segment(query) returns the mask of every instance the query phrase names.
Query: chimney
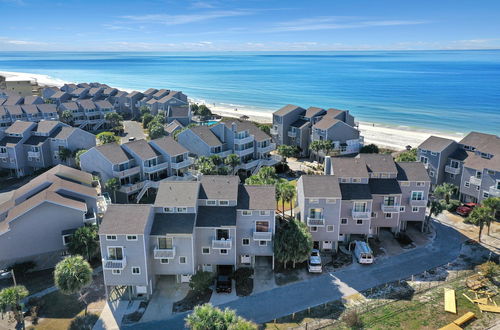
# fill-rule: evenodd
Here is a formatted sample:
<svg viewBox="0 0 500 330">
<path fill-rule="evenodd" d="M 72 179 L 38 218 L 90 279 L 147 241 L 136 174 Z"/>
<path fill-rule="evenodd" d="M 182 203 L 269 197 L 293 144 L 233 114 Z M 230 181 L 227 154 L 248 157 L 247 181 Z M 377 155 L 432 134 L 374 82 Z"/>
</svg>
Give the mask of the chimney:
<svg viewBox="0 0 500 330">
<path fill-rule="evenodd" d="M 324 175 L 333 175 L 332 170 L 331 157 L 329 156 L 325 156 L 324 165 Z"/>
</svg>

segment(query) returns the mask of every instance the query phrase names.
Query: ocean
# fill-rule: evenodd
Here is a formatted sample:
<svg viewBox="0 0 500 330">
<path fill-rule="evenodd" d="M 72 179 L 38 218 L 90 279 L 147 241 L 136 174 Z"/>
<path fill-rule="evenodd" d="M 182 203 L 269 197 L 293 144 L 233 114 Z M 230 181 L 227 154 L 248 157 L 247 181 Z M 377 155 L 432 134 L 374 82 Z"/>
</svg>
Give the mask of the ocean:
<svg viewBox="0 0 500 330">
<path fill-rule="evenodd" d="M 474 130 L 497 134 L 500 130 L 500 50 L 478 50 L 474 51 L 396 51 L 244 53 L 236 52 L 214 53 L 92 52 L 0 52 L 0 71 L 12 71 L 44 74 L 67 81 L 78 82 L 96 81 L 127 89 L 144 90 L 150 87 L 181 90 L 191 98 L 226 107 L 253 111 L 272 112 L 289 103 L 305 107 L 314 106 L 329 108 L 349 109 L 357 120 L 397 126 L 420 128 L 446 132 L 457 132 L 464 133 Z"/>
</svg>

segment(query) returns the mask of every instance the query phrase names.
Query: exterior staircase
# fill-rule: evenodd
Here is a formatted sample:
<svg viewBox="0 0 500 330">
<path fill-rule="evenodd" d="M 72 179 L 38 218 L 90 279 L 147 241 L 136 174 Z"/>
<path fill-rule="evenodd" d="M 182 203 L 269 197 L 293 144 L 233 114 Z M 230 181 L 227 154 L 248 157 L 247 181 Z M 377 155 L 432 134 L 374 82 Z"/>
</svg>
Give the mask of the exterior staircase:
<svg viewBox="0 0 500 330">
<path fill-rule="evenodd" d="M 103 119 L 99 120 L 95 125 L 94 123 L 93 130 L 94 131 L 95 131 L 101 127 L 106 121 L 105 119 Z"/>
</svg>

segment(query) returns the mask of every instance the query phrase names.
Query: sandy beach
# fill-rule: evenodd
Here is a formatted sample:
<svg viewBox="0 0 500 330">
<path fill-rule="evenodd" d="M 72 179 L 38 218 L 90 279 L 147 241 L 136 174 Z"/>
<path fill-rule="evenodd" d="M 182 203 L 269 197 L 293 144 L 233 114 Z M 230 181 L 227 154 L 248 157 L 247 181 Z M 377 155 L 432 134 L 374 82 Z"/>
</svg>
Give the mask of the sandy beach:
<svg viewBox="0 0 500 330">
<path fill-rule="evenodd" d="M 439 136 L 456 140 L 460 140 L 464 135 L 459 133 L 454 134 L 408 127 L 379 124 L 364 122 L 359 122 L 359 127 L 361 134 L 365 139 L 365 144 L 373 143 L 383 147 L 395 149 L 403 149 L 408 145 L 415 147 L 417 146 L 431 135 Z M 203 100 L 192 97 L 189 101 L 201 104 L 206 104 L 214 113 L 222 116 L 238 118 L 244 115 L 248 116 L 250 120 L 261 123 L 272 123 L 272 112 L 278 109 L 270 109 L 267 111 L 256 111 L 243 108 L 234 109 L 227 106 L 223 106 L 217 103 L 207 102 Z M 0 71 L 0 75 L 7 77 L 7 79 L 28 79 L 36 81 L 39 85 L 48 86 L 55 86 L 59 87 L 68 82 L 47 75 L 16 72 Z M 124 91 L 131 92 L 131 90 L 113 86 Z M 356 117 L 356 113 L 352 114 Z M 146 85 L 145 89 L 149 88 Z"/>
</svg>

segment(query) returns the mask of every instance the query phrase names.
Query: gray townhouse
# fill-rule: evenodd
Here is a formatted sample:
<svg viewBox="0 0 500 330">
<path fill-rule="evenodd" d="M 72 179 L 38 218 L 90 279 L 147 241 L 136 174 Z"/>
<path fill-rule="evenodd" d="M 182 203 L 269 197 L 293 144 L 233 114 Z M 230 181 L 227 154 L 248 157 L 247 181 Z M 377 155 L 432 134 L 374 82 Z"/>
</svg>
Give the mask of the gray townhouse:
<svg viewBox="0 0 500 330">
<path fill-rule="evenodd" d="M 461 140 L 458 143 L 452 140 L 440 138 L 432 136 L 422 143 L 418 148 L 418 157 L 420 162 L 424 163 L 431 178 L 435 178 L 432 184 L 440 184 L 444 182 L 455 184 L 459 189 L 459 197 L 462 202 L 472 202 L 479 203 L 483 200 L 491 196 L 496 197 L 500 196 L 500 138 L 496 135 L 477 132 L 471 132 Z M 441 148 L 437 147 L 433 148 L 432 141 L 441 141 Z"/>
<path fill-rule="evenodd" d="M 113 104 L 114 109 L 119 113 L 122 114 L 126 114 L 130 112 L 129 107 L 130 106 L 129 101 L 129 93 L 128 93 L 124 91 L 118 91 L 115 95 L 107 99 Z"/>
<path fill-rule="evenodd" d="M 59 105 L 64 102 L 69 101 L 73 95 L 62 91 L 58 91 L 44 99 L 49 103 L 54 104 L 58 106 Z"/>
<path fill-rule="evenodd" d="M 273 239 L 275 231 L 274 212 L 274 186 L 241 186 L 236 176 L 205 176 L 198 181 L 161 182 L 154 205 L 110 205 L 103 219 L 99 234 L 103 260 L 104 278 L 107 294 L 119 286 L 126 287 L 131 296 L 148 298 L 152 293 L 157 283 L 167 276 L 174 277 L 179 282 L 188 282 L 191 276 L 198 271 L 227 272 L 237 268 L 253 266 L 256 259 L 261 258 L 273 263 Z"/>
<path fill-rule="evenodd" d="M 87 149 L 95 146 L 95 136 L 78 128 L 71 127 L 61 122 L 49 120 L 43 120 L 37 123 L 17 121 L 6 130 L 7 135 L 2 140 L 0 148 L 0 168 L 10 171 L 12 175 L 19 177 L 32 173 L 37 170 L 63 163 L 67 165 L 74 165 L 74 160 L 71 156 L 67 159 L 61 160 L 58 152 L 63 148 L 67 149 L 73 153 L 80 149 Z"/>
<path fill-rule="evenodd" d="M 240 161 L 239 170 L 251 171 L 255 172 L 259 168 L 265 165 L 270 166 L 275 164 L 279 161 L 278 157 L 270 155 L 270 152 L 276 149 L 276 144 L 272 142 L 272 138 L 251 122 L 245 121 L 236 120 L 232 121 L 222 122 L 212 126 L 199 126 L 188 129 L 178 134 L 178 141 L 190 151 L 198 156 L 204 156 L 219 155 L 222 159 L 233 153 L 240 157 Z"/>
<path fill-rule="evenodd" d="M 65 92 L 70 93 L 74 90 L 78 88 L 79 87 L 75 84 L 72 83 L 68 84 L 64 84 L 60 89 L 60 90 Z M 43 96 L 44 98 L 46 97 L 44 96 Z"/>
<path fill-rule="evenodd" d="M 87 98 L 88 93 L 90 89 L 90 87 L 80 87 L 74 90 L 69 93 L 70 97 L 74 100 L 83 99 Z"/>
<path fill-rule="evenodd" d="M 283 144 L 295 146 L 299 148 L 301 156 L 306 157 L 310 154 L 309 146 L 311 142 L 321 140 L 329 140 L 333 142 L 334 150 L 343 155 L 358 153 L 364 142 L 363 138 L 360 134 L 353 117 L 348 110 L 340 110 L 332 108 L 327 110 L 316 107 L 310 107 L 306 109 L 293 105 L 288 105 L 273 113 L 273 126 L 271 130 L 271 134 L 275 142 L 279 145 Z"/>
<path fill-rule="evenodd" d="M 23 103 L 27 105 L 42 104 L 44 103 L 44 100 L 39 96 L 35 95 L 31 95 L 29 96 L 25 96 L 24 99 Z"/>
<path fill-rule="evenodd" d="M 44 87 L 41 92 L 41 96 L 43 99 L 47 99 L 54 94 L 59 91 L 59 88 L 55 87 Z M 63 91 L 67 92 L 67 90 L 63 90 L 64 86 L 60 89 Z"/>
<path fill-rule="evenodd" d="M 37 270 L 51 268 L 67 254 L 67 246 L 75 230 L 87 223 L 96 223 L 97 219 L 105 212 L 107 206 L 105 200 L 100 194 L 100 187 L 98 182 L 94 180 L 91 174 L 62 165 L 58 165 L 38 176 L 13 192 L 11 198 L 0 205 L 0 268 L 3 269 L 15 263 L 30 261 L 35 262 Z M 36 244 L 25 244 L 28 242 L 36 242 Z"/>
<path fill-rule="evenodd" d="M 157 182 L 167 178 L 174 180 L 192 180 L 192 175 L 187 171 L 193 162 L 188 156 L 188 151 L 178 143 L 170 137 L 163 137 L 148 142 L 144 140 L 131 141 L 121 145 L 114 143 L 106 144 L 94 147 L 89 150 L 80 157 L 80 167 L 87 172 L 98 173 L 103 183 L 112 178 L 118 178 L 121 186 L 118 191 L 127 201 L 131 201 L 142 196 L 150 188 L 157 188 Z"/>
<path fill-rule="evenodd" d="M 164 125 L 165 132 L 166 132 L 168 136 L 173 135 L 175 131 L 182 130 L 184 127 L 181 123 L 176 120 L 173 120 L 173 121 Z"/>
<path fill-rule="evenodd" d="M 314 239 L 314 247 L 323 250 L 336 250 L 339 244 L 344 244 L 356 239 L 363 239 L 373 236 L 378 236 L 381 230 L 388 230 L 395 233 L 406 230 L 408 223 L 416 223 L 423 230 L 426 209 L 430 188 L 430 179 L 423 165 L 418 162 L 407 162 L 395 163 L 390 155 L 374 154 L 361 154 L 354 158 L 325 157 L 325 175 L 303 176 L 299 179 L 297 187 L 297 201 L 300 212 L 300 218 L 308 227 Z"/>
<path fill-rule="evenodd" d="M 41 114 L 41 118 L 47 120 L 58 120 L 59 118 L 56 105 L 54 104 L 37 104 L 36 106 Z"/>
</svg>

